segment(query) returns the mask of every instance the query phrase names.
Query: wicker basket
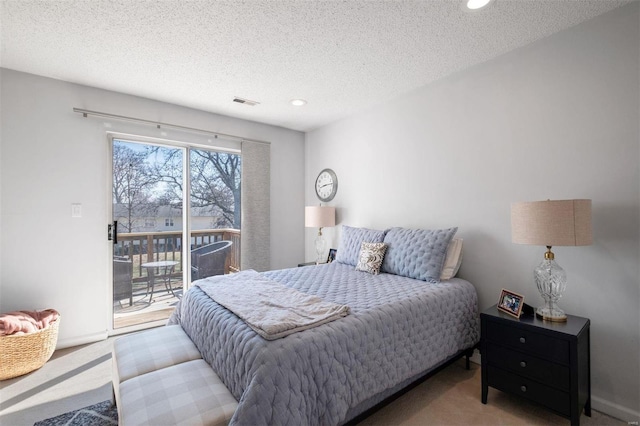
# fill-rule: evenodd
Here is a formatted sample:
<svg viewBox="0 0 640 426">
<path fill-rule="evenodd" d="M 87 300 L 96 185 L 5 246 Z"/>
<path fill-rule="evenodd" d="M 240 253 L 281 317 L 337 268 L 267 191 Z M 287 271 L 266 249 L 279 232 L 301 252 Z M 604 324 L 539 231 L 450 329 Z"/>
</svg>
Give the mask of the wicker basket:
<svg viewBox="0 0 640 426">
<path fill-rule="evenodd" d="M 18 335 L 14 335 L 0 336 L 0 352 L 1 356 L 0 367 L 0 380 L 5 380 L 26 374 L 42 367 L 51 357 L 55 349 L 57 341 L 60 317 L 46 328 L 33 333 Z"/>
</svg>

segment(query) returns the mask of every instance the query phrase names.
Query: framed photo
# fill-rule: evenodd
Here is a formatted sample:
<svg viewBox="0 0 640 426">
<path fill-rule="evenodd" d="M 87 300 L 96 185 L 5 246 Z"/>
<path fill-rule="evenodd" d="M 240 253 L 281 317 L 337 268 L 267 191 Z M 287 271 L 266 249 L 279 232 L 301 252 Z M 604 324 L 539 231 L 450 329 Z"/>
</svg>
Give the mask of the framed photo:
<svg viewBox="0 0 640 426">
<path fill-rule="evenodd" d="M 327 260 L 327 263 L 330 263 L 335 260 L 337 250 L 335 249 L 330 249 L 329 252 Z"/>
<path fill-rule="evenodd" d="M 497 308 L 501 311 L 518 318 L 520 317 L 524 303 L 524 296 L 505 289 L 502 289 L 499 300 L 498 301 Z"/>
</svg>

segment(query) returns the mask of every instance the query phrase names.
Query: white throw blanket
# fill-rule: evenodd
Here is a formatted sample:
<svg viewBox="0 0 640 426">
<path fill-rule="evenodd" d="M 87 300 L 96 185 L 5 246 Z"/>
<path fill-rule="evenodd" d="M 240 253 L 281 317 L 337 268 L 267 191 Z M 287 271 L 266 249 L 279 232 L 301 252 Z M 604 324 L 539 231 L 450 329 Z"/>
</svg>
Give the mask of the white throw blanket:
<svg viewBox="0 0 640 426">
<path fill-rule="evenodd" d="M 268 340 L 275 340 L 296 332 L 306 330 L 348 315 L 349 311 L 348 306 L 325 301 L 318 297 L 309 295 L 285 286 L 267 278 L 253 270 L 246 270 L 234 274 L 210 277 L 198 281 L 194 284 L 199 287 L 212 299 L 232 312 L 243 320 L 262 337 Z"/>
</svg>

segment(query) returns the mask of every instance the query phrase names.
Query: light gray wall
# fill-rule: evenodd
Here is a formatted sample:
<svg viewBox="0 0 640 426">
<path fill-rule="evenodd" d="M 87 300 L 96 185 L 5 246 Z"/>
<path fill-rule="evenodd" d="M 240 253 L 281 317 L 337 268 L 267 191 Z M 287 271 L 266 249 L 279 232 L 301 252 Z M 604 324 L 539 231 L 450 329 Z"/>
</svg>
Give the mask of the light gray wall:
<svg viewBox="0 0 640 426">
<path fill-rule="evenodd" d="M 464 71 L 358 115 L 308 133 L 306 144 L 306 205 L 317 203 L 312 184 L 322 168 L 334 168 L 340 181 L 337 195 L 331 203 L 338 210 L 338 223 L 382 229 L 394 226 L 433 228 L 459 226 L 458 236 L 464 238 L 464 261 L 459 275 L 476 285 L 481 310 L 495 303 L 502 287 L 524 294 L 526 302 L 537 307 L 542 301 L 533 282 L 532 271 L 543 258 L 544 247 L 512 245 L 510 234 L 510 203 L 514 201 L 583 198 L 593 199 L 593 246 L 584 247 L 555 247 L 556 259 L 568 274 L 568 286 L 560 305 L 569 313 L 590 318 L 594 407 L 635 422 L 640 415 L 640 327 L 639 228 L 640 224 L 639 137 L 639 25 L 638 2 L 634 3 L 486 63 Z M 314 259 L 313 241 L 315 230 L 306 230 L 306 260 Z M 323 230 L 332 247 L 338 247 L 339 227 Z"/>
<path fill-rule="evenodd" d="M 101 111 L 198 128 L 271 142 L 271 268 L 295 267 L 304 252 L 303 212 L 304 200 L 304 133 L 214 114 L 4 69 L 1 69 L 2 153 L 0 172 L 1 191 L 0 234 L 1 265 L 0 284 L 0 310 L 55 308 L 63 314 L 58 347 L 71 346 L 105 337 L 109 319 L 107 314 L 110 301 L 108 277 L 110 248 L 106 235 L 110 204 L 108 190 L 108 146 L 106 131 L 128 131 L 133 127 L 125 122 L 110 121 L 111 127 L 105 127 L 104 119 L 86 118 L 72 111 L 73 107 Z M 71 203 L 82 203 L 83 218 L 71 218 Z M 152 136 L 159 131 L 150 125 L 144 136 Z M 169 139 L 177 132 L 162 130 Z"/>
</svg>

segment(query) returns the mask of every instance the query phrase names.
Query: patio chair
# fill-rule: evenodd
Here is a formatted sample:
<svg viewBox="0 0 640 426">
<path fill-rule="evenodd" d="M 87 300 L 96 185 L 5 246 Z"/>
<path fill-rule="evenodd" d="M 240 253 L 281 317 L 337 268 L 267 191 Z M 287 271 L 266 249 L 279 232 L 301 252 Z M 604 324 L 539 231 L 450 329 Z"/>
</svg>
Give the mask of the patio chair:
<svg viewBox="0 0 640 426">
<path fill-rule="evenodd" d="M 231 248 L 232 241 L 220 241 L 197 248 L 191 251 L 191 281 L 193 281 L 216 275 L 223 275 L 225 272 L 225 264 L 227 256 Z"/>
<path fill-rule="evenodd" d="M 132 306 L 133 302 L 133 286 L 132 282 L 133 276 L 133 262 L 126 257 L 113 256 L 113 290 L 114 302 L 121 302 L 122 299 L 129 298 L 129 306 Z"/>
</svg>

